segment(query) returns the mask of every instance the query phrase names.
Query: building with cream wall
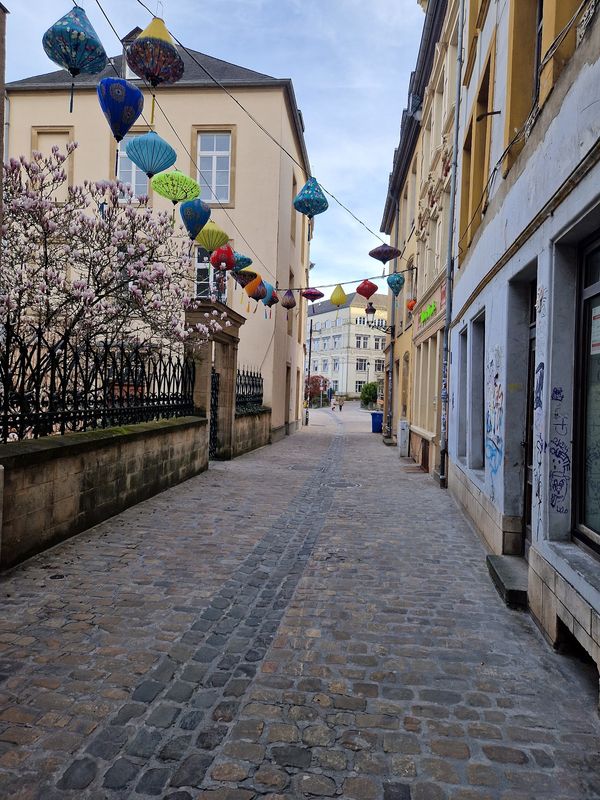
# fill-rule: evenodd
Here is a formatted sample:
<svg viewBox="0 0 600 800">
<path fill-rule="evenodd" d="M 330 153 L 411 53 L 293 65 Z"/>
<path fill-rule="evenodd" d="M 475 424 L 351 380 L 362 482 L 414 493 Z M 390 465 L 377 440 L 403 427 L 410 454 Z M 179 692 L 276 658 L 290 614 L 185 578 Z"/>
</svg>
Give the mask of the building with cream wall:
<svg viewBox="0 0 600 800">
<path fill-rule="evenodd" d="M 600 83 L 600 23 L 595 3 L 572 0 L 467 0 L 465 24 L 465 61 L 459 133 L 460 148 L 450 375 L 449 488 L 473 520 L 492 552 L 529 575 L 528 603 L 534 617 L 552 644 L 575 640 L 600 666 L 600 424 L 600 117 L 596 100 Z"/>
<path fill-rule="evenodd" d="M 321 375 L 328 379 L 330 387 L 335 395 L 350 399 L 358 399 L 365 383 L 382 381 L 385 370 L 385 329 L 387 322 L 387 301 L 385 295 L 375 294 L 369 299 L 376 311 L 371 328 L 367 323 L 365 311 L 367 303 L 364 297 L 354 292 L 347 295 L 347 302 L 338 308 L 328 301 L 316 302 L 308 309 L 307 330 L 307 359 L 305 372 L 314 375 Z M 312 347 L 309 342 L 311 322 L 312 326 Z M 311 354 L 310 370 L 308 359 L 309 350 Z"/>
<path fill-rule="evenodd" d="M 290 79 L 277 79 L 192 51 L 194 55 L 273 136 L 303 165 L 301 169 L 275 145 L 224 91 L 213 83 L 186 53 L 182 53 L 186 73 L 178 84 L 158 89 L 154 130 L 171 144 L 177 152 L 176 167 L 197 180 L 199 163 L 224 167 L 213 172 L 212 188 L 221 198 L 220 206 L 205 185 L 201 198 L 212 207 L 212 219 L 230 234 L 234 248 L 250 256 L 264 279 L 281 287 L 307 286 L 309 261 L 309 232 L 306 218 L 295 211 L 291 201 L 310 173 L 303 133 L 303 124 Z M 117 74 L 110 65 L 102 75 L 77 77 L 73 114 L 69 113 L 70 76 L 63 70 L 8 83 L 5 151 L 8 156 L 30 155 L 34 148 L 47 153 L 54 144 L 63 147 L 70 140 L 79 144 L 68 165 L 69 184 L 115 178 L 115 142 L 98 103 L 96 88 L 99 79 Z M 272 408 L 273 439 L 297 429 L 301 418 L 306 304 L 303 298 L 289 315 L 278 305 L 265 317 L 262 304 L 256 313 L 247 313 L 240 288 L 228 281 L 226 303 L 247 318 L 240 332 L 238 363 L 261 371 L 264 378 L 264 403 Z M 120 157 L 120 176 L 143 193 L 148 188 L 145 174 L 132 174 L 130 160 Z M 172 204 L 149 189 L 151 207 L 171 212 Z M 130 133 L 142 133 L 150 129 L 141 117 Z M 208 290 L 206 273 L 198 273 L 200 291 Z M 122 56 L 111 59 L 119 75 L 123 69 Z M 150 94 L 145 91 L 145 117 L 149 120 Z M 144 88 L 140 81 L 128 74 L 127 78 Z M 181 142 L 170 127 L 167 118 L 173 125 Z"/>
</svg>

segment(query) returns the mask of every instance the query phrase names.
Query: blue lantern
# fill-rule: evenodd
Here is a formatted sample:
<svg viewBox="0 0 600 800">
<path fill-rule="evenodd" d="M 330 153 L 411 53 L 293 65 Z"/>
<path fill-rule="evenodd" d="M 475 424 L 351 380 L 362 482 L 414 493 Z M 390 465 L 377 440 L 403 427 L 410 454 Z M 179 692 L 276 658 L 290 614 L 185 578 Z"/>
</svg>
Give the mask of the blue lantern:
<svg viewBox="0 0 600 800">
<path fill-rule="evenodd" d="M 320 186 L 315 178 L 311 177 L 293 200 L 293 204 L 296 210 L 311 219 L 316 215 L 322 213 L 328 209 L 328 202 Z"/>
<path fill-rule="evenodd" d="M 51 26 L 45 33 L 42 39 L 43 48 L 49 58 L 59 66 L 67 70 L 73 78 L 81 73 L 94 74 L 102 72 L 107 64 L 107 56 L 98 36 L 90 23 L 84 10 L 75 4 L 73 9 Z M 72 82 L 71 93 L 70 112 L 73 108 L 73 94 L 74 86 Z"/>
<path fill-rule="evenodd" d="M 396 298 L 398 296 L 405 282 L 405 279 L 403 275 L 398 273 L 393 273 L 387 277 L 387 283 Z"/>
<path fill-rule="evenodd" d="M 211 214 L 211 210 L 209 206 L 198 198 L 182 202 L 180 206 L 180 212 L 183 224 L 186 228 L 191 239 L 195 240 L 210 218 Z"/>
<path fill-rule="evenodd" d="M 247 256 L 235 251 L 234 254 L 235 258 L 235 262 L 234 271 L 237 272 L 252 265 L 253 260 Z"/>
<path fill-rule="evenodd" d="M 121 141 L 125 136 L 142 112 L 144 103 L 143 95 L 139 88 L 122 78 L 106 77 L 99 82 L 97 89 L 100 105 L 117 142 Z"/>
<path fill-rule="evenodd" d="M 126 153 L 131 161 L 151 178 L 156 174 L 170 168 L 176 161 L 176 151 L 163 139 L 154 132 L 154 130 L 136 137 L 128 141 L 125 147 Z"/>
</svg>

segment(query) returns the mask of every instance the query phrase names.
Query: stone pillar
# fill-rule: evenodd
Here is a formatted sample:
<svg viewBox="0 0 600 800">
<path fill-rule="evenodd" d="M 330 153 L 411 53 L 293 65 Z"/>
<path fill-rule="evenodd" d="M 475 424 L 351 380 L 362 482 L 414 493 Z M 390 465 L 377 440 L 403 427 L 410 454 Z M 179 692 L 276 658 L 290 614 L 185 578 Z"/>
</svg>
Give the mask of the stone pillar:
<svg viewBox="0 0 600 800">
<path fill-rule="evenodd" d="M 212 343 L 208 343 L 194 351 L 193 356 L 195 364 L 194 399 L 194 407 L 200 416 L 209 417 L 210 413 L 211 383 L 212 353 L 213 348 Z"/>
<path fill-rule="evenodd" d="M 218 337 L 215 342 L 214 367 L 219 376 L 218 437 L 218 458 L 223 459 L 231 459 L 233 455 L 233 442 L 235 418 L 235 409 L 237 366 L 237 343 L 232 339 L 222 340 Z"/>
</svg>

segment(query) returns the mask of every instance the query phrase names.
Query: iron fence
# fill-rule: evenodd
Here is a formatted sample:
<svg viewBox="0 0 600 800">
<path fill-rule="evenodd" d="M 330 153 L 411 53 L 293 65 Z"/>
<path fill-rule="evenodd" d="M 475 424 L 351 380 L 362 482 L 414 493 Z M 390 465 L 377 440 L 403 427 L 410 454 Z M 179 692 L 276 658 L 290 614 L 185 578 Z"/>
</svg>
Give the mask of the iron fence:
<svg viewBox="0 0 600 800">
<path fill-rule="evenodd" d="M 0 441 L 7 442 L 75 431 L 81 431 L 193 414 L 194 362 L 182 354 L 151 349 L 146 346 L 124 342 L 115 345 L 68 336 L 54 336 L 38 327 L 32 327 L 24 334 L 17 334 L 9 325 L 0 328 Z"/>
<path fill-rule="evenodd" d="M 258 409 L 263 406 L 263 378 L 260 372 L 242 369 L 237 371 L 236 390 L 236 412 L 241 413 Z"/>
</svg>

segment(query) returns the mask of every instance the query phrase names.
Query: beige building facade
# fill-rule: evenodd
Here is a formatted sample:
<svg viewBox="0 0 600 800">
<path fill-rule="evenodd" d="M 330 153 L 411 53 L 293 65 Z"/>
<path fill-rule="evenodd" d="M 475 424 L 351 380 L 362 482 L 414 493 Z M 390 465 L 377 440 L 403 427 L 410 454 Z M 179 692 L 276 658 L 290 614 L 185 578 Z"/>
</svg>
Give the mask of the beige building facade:
<svg viewBox="0 0 600 800">
<path fill-rule="evenodd" d="M 307 360 L 305 372 L 325 377 L 334 395 L 348 399 L 358 399 L 365 384 L 371 382 L 380 383 L 384 378 L 387 314 L 387 300 L 385 295 L 375 294 L 370 299 L 376 311 L 371 327 L 365 312 L 367 300 L 355 292 L 348 295 L 345 305 L 337 307 L 327 301 L 316 303 L 309 308 L 307 323 Z M 312 322 L 312 345 L 309 340 Z M 311 355 L 310 365 L 308 359 L 309 350 Z"/>
<path fill-rule="evenodd" d="M 211 206 L 213 219 L 230 235 L 233 248 L 253 258 L 253 267 L 270 283 L 284 288 L 308 285 L 309 235 L 307 219 L 294 210 L 291 201 L 310 173 L 303 133 L 303 123 L 290 79 L 277 79 L 192 51 L 194 57 L 294 156 L 302 168 L 293 163 L 220 87 L 216 86 L 186 53 L 182 53 L 186 70 L 180 83 L 158 89 L 154 129 L 178 152 L 175 167 L 201 183 L 203 200 Z M 102 75 L 77 77 L 73 114 L 69 112 L 70 75 L 62 70 L 10 83 L 7 87 L 5 150 L 8 156 L 30 155 L 33 149 L 48 153 L 54 144 L 63 149 L 70 140 L 79 143 L 68 164 L 68 183 L 114 179 L 116 144 L 99 105 L 96 90 L 98 79 L 124 73 L 124 59 L 119 55 Z M 272 408 L 272 439 L 296 430 L 301 421 L 306 303 L 302 298 L 290 314 L 277 305 L 265 316 L 263 306 L 247 311 L 246 295 L 230 279 L 223 301 L 247 319 L 240 332 L 238 364 L 261 371 L 264 379 L 264 404 Z M 139 195 L 148 193 L 152 209 L 171 212 L 173 204 L 152 192 L 147 177 L 126 158 L 122 142 L 117 176 Z M 195 252 L 198 296 L 206 296 L 215 291 L 215 277 L 202 262 L 203 252 Z M 149 130 L 151 96 L 131 74 L 123 75 L 144 90 L 146 111 L 129 133 L 134 136 Z"/>
</svg>

